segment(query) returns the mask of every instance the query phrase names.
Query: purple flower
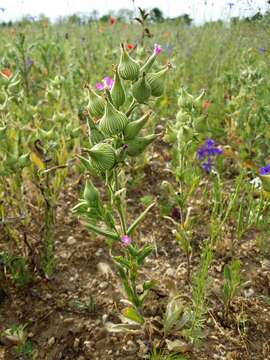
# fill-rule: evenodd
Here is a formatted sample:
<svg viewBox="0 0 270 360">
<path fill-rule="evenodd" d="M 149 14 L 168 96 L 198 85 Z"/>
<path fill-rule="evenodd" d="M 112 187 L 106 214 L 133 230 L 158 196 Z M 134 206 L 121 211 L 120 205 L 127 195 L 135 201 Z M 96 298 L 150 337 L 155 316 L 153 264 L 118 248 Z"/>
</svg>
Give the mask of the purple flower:
<svg viewBox="0 0 270 360">
<path fill-rule="evenodd" d="M 28 17 L 27 15 L 27 20 L 30 21 L 35 22 L 33 21 L 37 20 L 37 16 L 33 16 L 29 15 Z"/>
<path fill-rule="evenodd" d="M 159 44 L 155 44 L 154 47 L 154 52 L 157 56 L 158 55 L 161 53 L 162 49 L 162 48 Z"/>
<path fill-rule="evenodd" d="M 173 207 L 171 213 L 171 217 L 175 220 L 179 220 L 181 219 L 181 215 L 179 209 L 177 207 Z"/>
<path fill-rule="evenodd" d="M 260 47 L 259 49 L 258 49 L 261 54 L 264 54 L 265 52 L 265 48 Z"/>
<path fill-rule="evenodd" d="M 213 158 L 214 158 L 219 155 L 223 154 L 223 150 L 217 147 L 215 141 L 211 139 L 207 139 L 204 143 L 197 151 L 197 159 L 201 161 L 201 165 L 204 171 L 208 173 L 210 173 L 211 169 L 213 165 Z"/>
<path fill-rule="evenodd" d="M 111 78 L 107 76 L 106 75 L 103 79 L 102 84 L 101 82 L 97 82 L 96 85 L 97 90 L 101 90 L 100 91 L 105 89 L 106 88 L 111 89 L 114 83 L 114 80 Z"/>
<path fill-rule="evenodd" d="M 207 173 L 210 173 L 212 166 L 212 161 L 210 157 L 208 157 L 206 162 L 203 162 L 202 165 L 203 170 Z"/>
<path fill-rule="evenodd" d="M 131 245 L 129 244 L 133 241 L 132 240 L 128 235 L 124 235 L 120 237 L 120 239 L 123 245 L 126 246 Z"/>
<path fill-rule="evenodd" d="M 267 164 L 269 165 L 260 168 L 259 170 L 259 174 L 262 175 L 269 175 L 270 173 L 270 164 Z"/>
<path fill-rule="evenodd" d="M 128 149 L 128 144 L 124 144 L 123 147 L 124 150 Z"/>
</svg>

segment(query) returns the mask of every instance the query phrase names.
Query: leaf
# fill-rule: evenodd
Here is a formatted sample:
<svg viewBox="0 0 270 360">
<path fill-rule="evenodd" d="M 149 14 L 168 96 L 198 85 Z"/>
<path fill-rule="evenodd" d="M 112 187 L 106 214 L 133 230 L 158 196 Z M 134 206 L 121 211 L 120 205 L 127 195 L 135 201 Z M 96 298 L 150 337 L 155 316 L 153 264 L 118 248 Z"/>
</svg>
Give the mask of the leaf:
<svg viewBox="0 0 270 360">
<path fill-rule="evenodd" d="M 179 340 L 177 340 L 171 341 L 167 339 L 165 340 L 169 351 L 178 352 L 182 353 L 191 352 L 193 351 L 193 347 L 192 344 L 187 343 L 183 341 Z"/>
<path fill-rule="evenodd" d="M 166 312 L 164 318 L 164 333 L 166 337 L 169 332 L 170 332 L 177 323 L 183 311 L 183 306 L 179 296 L 172 298 L 167 305 Z"/>
<path fill-rule="evenodd" d="M 154 202 L 145 209 L 133 223 L 128 229 L 127 231 L 127 235 L 130 235 L 136 228 L 139 224 L 144 218 L 151 209 L 155 206 L 155 202 Z"/>
<path fill-rule="evenodd" d="M 140 23 L 142 24 L 143 23 L 142 20 L 136 17 L 134 19 Z"/>
<path fill-rule="evenodd" d="M 39 168 L 37 169 L 44 170 L 46 169 L 45 163 L 43 161 L 35 152 L 31 152 L 30 155 L 30 159 L 32 162 L 33 163 Z"/>
<path fill-rule="evenodd" d="M 105 329 L 106 327 L 107 331 L 116 333 L 125 332 L 137 332 L 141 330 L 141 326 L 137 324 L 115 324 L 111 322 L 106 322 L 105 325 Z"/>
<path fill-rule="evenodd" d="M 134 321 L 135 323 L 142 324 L 144 323 L 144 319 L 143 318 L 138 312 L 135 308 L 131 307 L 127 307 L 122 310 L 122 314 L 128 319 Z"/>
</svg>

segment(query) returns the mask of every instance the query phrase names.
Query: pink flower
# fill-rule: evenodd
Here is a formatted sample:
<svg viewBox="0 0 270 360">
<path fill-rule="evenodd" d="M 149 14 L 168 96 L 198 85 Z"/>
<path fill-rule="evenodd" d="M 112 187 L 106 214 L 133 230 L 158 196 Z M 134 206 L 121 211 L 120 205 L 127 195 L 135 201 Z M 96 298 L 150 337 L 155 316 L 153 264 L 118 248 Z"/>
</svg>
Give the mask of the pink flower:
<svg viewBox="0 0 270 360">
<path fill-rule="evenodd" d="M 211 104 L 210 101 L 206 100 L 204 100 L 203 103 L 202 107 L 203 105 L 203 109 L 207 110 Z"/>
<path fill-rule="evenodd" d="M 154 47 L 154 52 L 157 56 L 158 55 L 161 53 L 162 49 L 161 45 L 157 44 L 155 44 Z"/>
<path fill-rule="evenodd" d="M 122 235 L 120 239 L 123 245 L 126 246 L 130 245 L 130 244 L 132 241 L 132 239 L 127 235 Z"/>
<path fill-rule="evenodd" d="M 97 82 L 96 85 L 96 89 L 102 91 L 100 90 L 104 90 L 106 88 L 111 89 L 114 83 L 114 80 L 111 78 L 107 76 L 104 77 L 102 82 Z"/>
</svg>

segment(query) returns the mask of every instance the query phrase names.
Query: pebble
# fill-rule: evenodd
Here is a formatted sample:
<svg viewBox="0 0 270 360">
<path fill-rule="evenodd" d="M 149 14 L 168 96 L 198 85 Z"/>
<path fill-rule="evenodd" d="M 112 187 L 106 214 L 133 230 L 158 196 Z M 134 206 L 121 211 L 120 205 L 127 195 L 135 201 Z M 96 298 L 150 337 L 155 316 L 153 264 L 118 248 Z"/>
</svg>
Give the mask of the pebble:
<svg viewBox="0 0 270 360">
<path fill-rule="evenodd" d="M 128 352 L 133 352 L 135 353 L 137 349 L 137 347 L 135 343 L 131 340 L 130 339 L 127 343 L 126 350 Z"/>
<path fill-rule="evenodd" d="M 99 284 L 99 288 L 102 290 L 105 290 L 109 285 L 109 283 L 105 281 L 104 281 Z"/>
<path fill-rule="evenodd" d="M 76 244 L 77 241 L 76 240 L 73 236 L 69 236 L 67 240 L 67 244 L 71 246 L 72 245 Z"/>
<path fill-rule="evenodd" d="M 100 248 L 96 251 L 95 255 L 98 256 L 102 256 L 103 254 L 103 250 L 104 249 Z"/>
<path fill-rule="evenodd" d="M 55 339 L 56 338 L 52 337 L 48 340 L 48 346 L 51 346 L 55 344 Z"/>
<path fill-rule="evenodd" d="M 74 350 L 78 350 L 79 346 L 80 340 L 79 338 L 75 338 L 73 346 Z"/>
</svg>

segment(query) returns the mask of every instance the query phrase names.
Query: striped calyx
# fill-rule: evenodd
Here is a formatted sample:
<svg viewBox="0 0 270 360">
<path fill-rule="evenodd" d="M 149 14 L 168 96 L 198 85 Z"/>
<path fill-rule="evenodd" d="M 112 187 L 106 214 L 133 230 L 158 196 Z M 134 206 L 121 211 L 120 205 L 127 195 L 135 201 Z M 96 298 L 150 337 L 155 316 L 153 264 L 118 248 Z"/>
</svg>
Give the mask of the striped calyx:
<svg viewBox="0 0 270 360">
<path fill-rule="evenodd" d="M 141 154 L 146 148 L 149 145 L 157 138 L 157 135 L 155 134 L 151 134 L 153 135 L 148 135 L 144 137 L 137 137 L 131 140 L 126 141 L 125 143 L 127 146 L 126 153 L 130 156 L 137 156 Z"/>
<path fill-rule="evenodd" d="M 132 93 L 133 97 L 137 100 L 138 103 L 145 103 L 151 95 L 151 88 L 147 81 L 146 80 L 146 73 L 143 73 L 142 77 L 136 82 L 133 84 L 132 89 Z"/>
<path fill-rule="evenodd" d="M 143 127 L 144 127 L 149 118 L 152 113 L 152 111 L 150 111 L 145 114 L 139 119 L 134 121 L 129 122 L 125 129 L 124 130 L 124 136 L 125 140 L 131 140 L 135 138 Z"/>
<path fill-rule="evenodd" d="M 119 74 L 124 80 L 127 80 L 136 81 L 138 78 L 140 70 L 140 66 L 139 65 L 135 60 L 130 57 L 125 48 L 123 44 L 121 44 L 121 54 L 120 63 L 118 68 Z"/>
<path fill-rule="evenodd" d="M 87 121 L 88 126 L 89 140 L 90 145 L 93 146 L 99 143 L 104 140 L 104 135 L 100 132 L 91 118 L 90 117 Z"/>
<path fill-rule="evenodd" d="M 153 52 L 154 53 L 150 56 L 142 67 L 141 69 L 141 73 L 145 72 L 145 73 L 149 72 L 149 71 L 154 63 L 158 55 L 157 53 Z"/>
<path fill-rule="evenodd" d="M 164 91 L 164 83 L 166 75 L 169 69 L 168 65 L 167 67 L 163 69 L 156 73 L 151 73 L 147 78 L 149 84 L 151 88 L 151 95 L 155 97 L 158 97 L 162 95 Z"/>
<path fill-rule="evenodd" d="M 102 133 L 108 136 L 111 136 L 119 134 L 123 132 L 125 128 L 128 123 L 128 119 L 127 116 L 123 113 L 117 110 L 108 98 L 106 98 L 105 112 L 99 123 L 99 128 Z"/>
<path fill-rule="evenodd" d="M 101 171 L 111 170 L 115 165 L 116 161 L 116 155 L 114 150 L 112 146 L 108 144 L 104 143 L 99 143 L 94 146 L 89 150 L 88 151 L 92 161 L 91 162 L 94 168 L 96 168 Z"/>
<path fill-rule="evenodd" d="M 120 78 L 118 70 L 118 66 L 117 66 L 115 71 L 114 82 L 113 86 L 111 90 L 111 95 L 112 101 L 114 105 L 117 109 L 125 103 L 126 97 L 125 91 L 123 86 L 121 78 Z"/>
<path fill-rule="evenodd" d="M 99 192 L 98 191 L 91 181 L 92 180 L 87 180 L 85 186 L 84 190 L 83 197 L 89 207 L 98 207 L 100 200 Z"/>
<path fill-rule="evenodd" d="M 99 95 L 90 87 L 89 88 L 89 97 L 88 108 L 91 115 L 99 119 L 104 114 L 105 104 L 105 100 Z"/>
</svg>

